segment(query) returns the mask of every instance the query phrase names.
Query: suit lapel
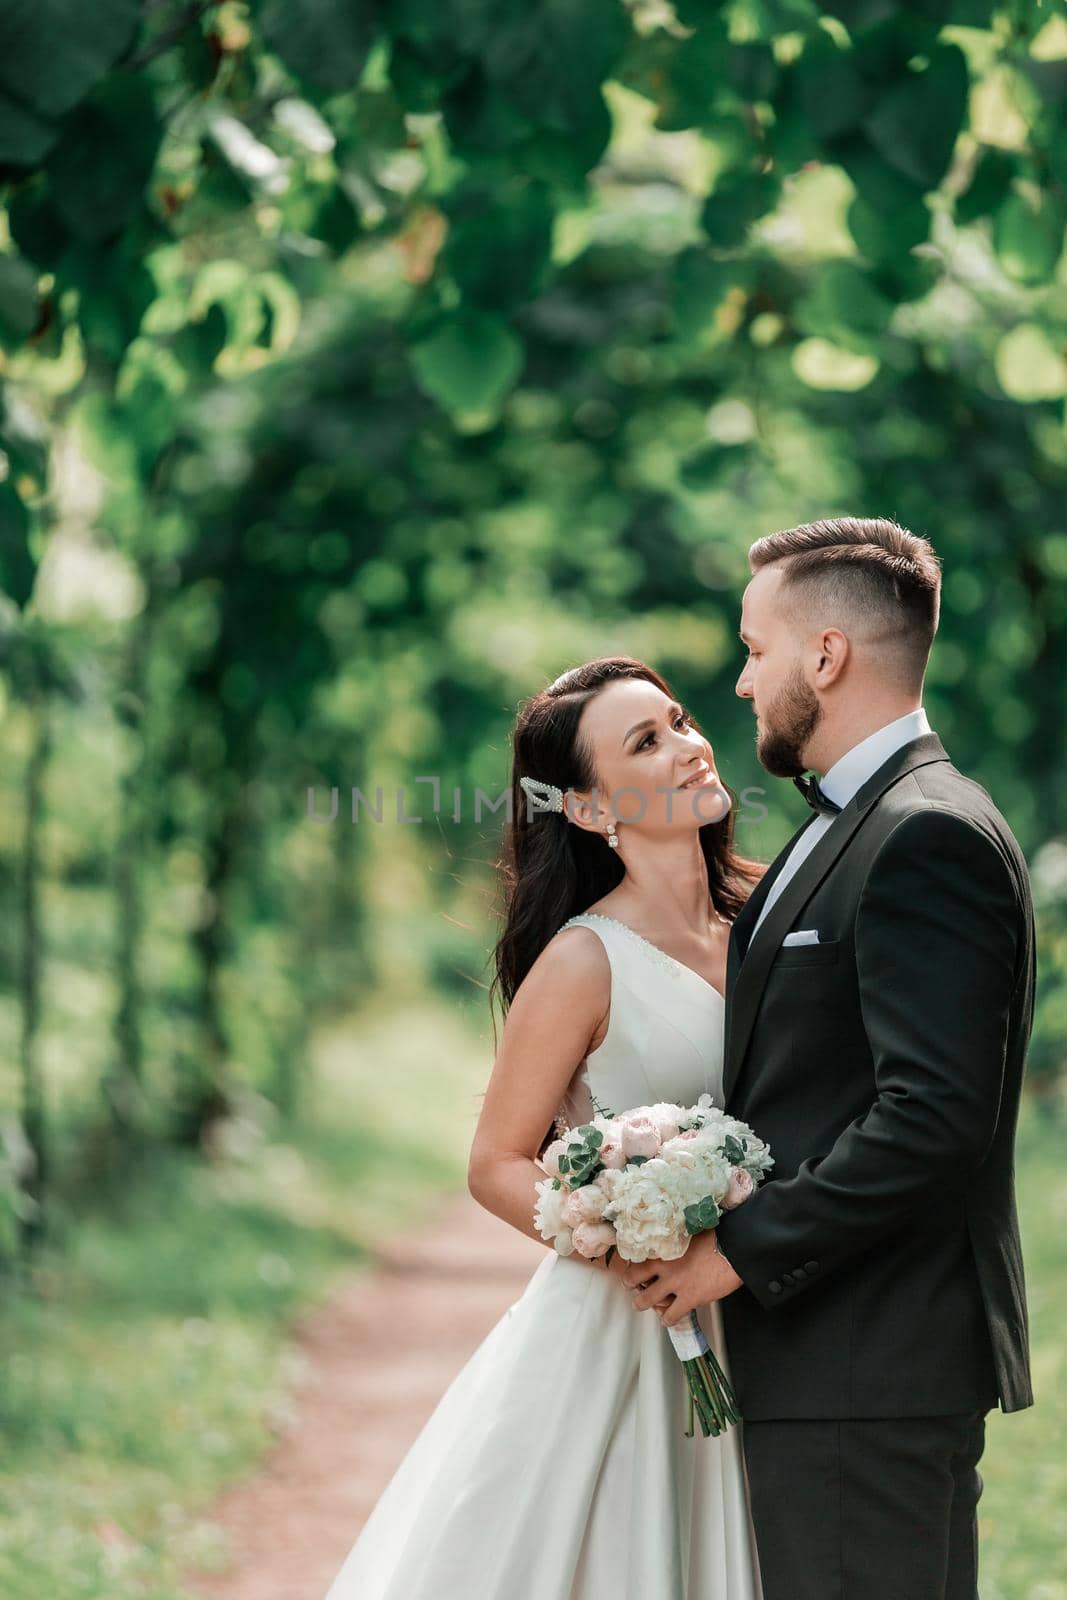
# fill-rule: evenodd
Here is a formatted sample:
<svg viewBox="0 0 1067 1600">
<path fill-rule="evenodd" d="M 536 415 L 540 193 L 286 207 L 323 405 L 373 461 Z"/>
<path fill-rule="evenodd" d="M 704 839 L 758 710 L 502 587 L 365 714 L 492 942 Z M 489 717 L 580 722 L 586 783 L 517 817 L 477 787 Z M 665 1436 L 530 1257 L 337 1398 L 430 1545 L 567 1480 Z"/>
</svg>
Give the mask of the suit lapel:
<svg viewBox="0 0 1067 1600">
<path fill-rule="evenodd" d="M 949 759 L 937 735 L 930 732 L 899 749 L 879 768 L 840 812 L 772 906 L 755 936 L 751 931 L 767 893 L 798 837 L 815 817 L 810 818 L 779 855 L 735 921 L 728 947 L 726 1033 L 724 1068 L 724 1094 L 728 1100 L 741 1068 L 769 972 L 784 936 L 850 842 L 873 804 L 896 782 L 920 766 Z"/>
</svg>

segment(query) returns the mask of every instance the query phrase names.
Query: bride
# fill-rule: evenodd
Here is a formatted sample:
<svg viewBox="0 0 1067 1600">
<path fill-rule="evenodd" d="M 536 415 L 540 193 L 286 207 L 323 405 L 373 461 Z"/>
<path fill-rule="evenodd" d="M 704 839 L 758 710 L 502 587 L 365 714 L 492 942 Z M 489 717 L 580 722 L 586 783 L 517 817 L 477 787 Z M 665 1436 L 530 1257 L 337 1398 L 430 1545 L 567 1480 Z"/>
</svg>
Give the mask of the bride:
<svg viewBox="0 0 1067 1600">
<path fill-rule="evenodd" d="M 588 1121 L 598 1105 L 614 1112 L 664 1100 L 690 1105 L 705 1091 L 721 1106 L 725 968 L 729 926 L 764 868 L 734 853 L 731 796 L 717 777 L 711 745 L 659 675 L 640 661 L 615 656 L 571 669 L 523 706 L 515 727 L 510 821 L 502 866 L 506 916 L 496 952 L 496 980 L 507 1018 L 470 1153 L 469 1190 L 492 1213 L 543 1244 L 533 1217 L 541 1155 L 563 1127 Z M 643 1600 L 757 1600 L 761 1593 L 738 1427 L 718 1437 L 687 1436 L 687 1389 L 683 1367 L 658 1316 L 669 1302 L 639 1313 L 622 1278 L 628 1262 L 558 1255 L 551 1243 L 527 1285 L 452 1382 L 377 1503 L 324 1600 Z M 728 1372 L 719 1311 L 717 1304 L 697 1311 L 704 1333 Z M 696 1235 L 689 1249 L 715 1248 L 713 1235 Z"/>
</svg>

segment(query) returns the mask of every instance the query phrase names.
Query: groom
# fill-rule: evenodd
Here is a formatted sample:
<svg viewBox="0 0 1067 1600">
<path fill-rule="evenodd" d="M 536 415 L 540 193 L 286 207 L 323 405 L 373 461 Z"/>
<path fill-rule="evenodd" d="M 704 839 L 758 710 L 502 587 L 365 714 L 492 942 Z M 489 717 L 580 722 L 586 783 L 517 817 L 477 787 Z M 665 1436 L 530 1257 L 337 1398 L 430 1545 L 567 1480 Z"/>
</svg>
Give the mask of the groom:
<svg viewBox="0 0 1067 1600">
<path fill-rule="evenodd" d="M 735 919 L 729 950 L 724 1081 L 727 1108 L 769 1142 L 776 1164 L 766 1184 L 677 1261 L 628 1269 L 636 1307 L 661 1306 L 668 1325 L 699 1304 L 721 1299 L 735 1385 L 744 1415 L 745 1454 L 766 1600 L 976 1600 L 977 1508 L 986 1412 L 1031 1406 L 1023 1273 L 1013 1188 L 1013 1144 L 1034 995 L 1034 927 L 1026 867 L 1015 838 L 985 790 L 956 771 L 921 707 L 922 682 L 939 612 L 940 570 L 931 545 L 887 520 L 840 518 L 776 533 L 752 545 L 740 636 L 750 652 L 736 688 L 757 714 L 757 755 L 768 772 L 795 780 L 813 809 Z"/>
</svg>

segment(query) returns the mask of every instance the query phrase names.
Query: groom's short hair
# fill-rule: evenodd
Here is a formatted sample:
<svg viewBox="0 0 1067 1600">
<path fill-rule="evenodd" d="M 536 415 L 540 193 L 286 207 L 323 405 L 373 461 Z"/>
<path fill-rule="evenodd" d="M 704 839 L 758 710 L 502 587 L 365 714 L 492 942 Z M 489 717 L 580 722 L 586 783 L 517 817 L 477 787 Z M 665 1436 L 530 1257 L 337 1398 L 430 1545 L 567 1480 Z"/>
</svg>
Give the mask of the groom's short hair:
<svg viewBox="0 0 1067 1600">
<path fill-rule="evenodd" d="M 896 657 L 901 675 L 913 687 L 921 684 L 939 618 L 941 575 L 939 562 L 931 544 L 890 519 L 845 517 L 817 521 L 765 536 L 751 545 L 748 556 L 752 573 L 772 564 L 783 564 L 781 597 L 802 616 L 816 606 L 825 618 L 840 617 L 842 627 L 858 624 L 878 647 Z"/>
</svg>

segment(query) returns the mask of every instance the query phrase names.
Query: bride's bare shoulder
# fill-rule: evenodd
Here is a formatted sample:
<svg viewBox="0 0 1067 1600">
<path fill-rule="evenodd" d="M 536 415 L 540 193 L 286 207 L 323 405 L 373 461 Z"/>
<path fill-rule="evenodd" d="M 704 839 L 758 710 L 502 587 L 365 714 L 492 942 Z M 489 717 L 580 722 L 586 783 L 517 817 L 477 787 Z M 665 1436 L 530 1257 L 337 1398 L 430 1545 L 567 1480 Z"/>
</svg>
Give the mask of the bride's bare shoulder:
<svg viewBox="0 0 1067 1600">
<path fill-rule="evenodd" d="M 506 1022 L 506 1033 L 529 1033 L 548 1038 L 553 1047 L 578 1040 L 584 1048 L 603 1022 L 611 1003 L 611 968 L 604 946 L 592 930 L 580 924 L 561 928 L 538 955 L 516 991 Z"/>
<path fill-rule="evenodd" d="M 543 974 L 551 978 L 566 975 L 571 983 L 587 982 L 601 975 L 610 976 L 610 964 L 603 942 L 594 930 L 580 923 L 563 926 L 548 943 L 535 962 L 531 972 L 541 965 Z"/>
<path fill-rule="evenodd" d="M 533 962 L 515 995 L 515 1002 L 566 1004 L 575 999 L 583 1008 L 597 1009 L 610 992 L 610 963 L 602 941 L 593 930 L 581 924 L 562 927 L 548 942 Z"/>
</svg>

